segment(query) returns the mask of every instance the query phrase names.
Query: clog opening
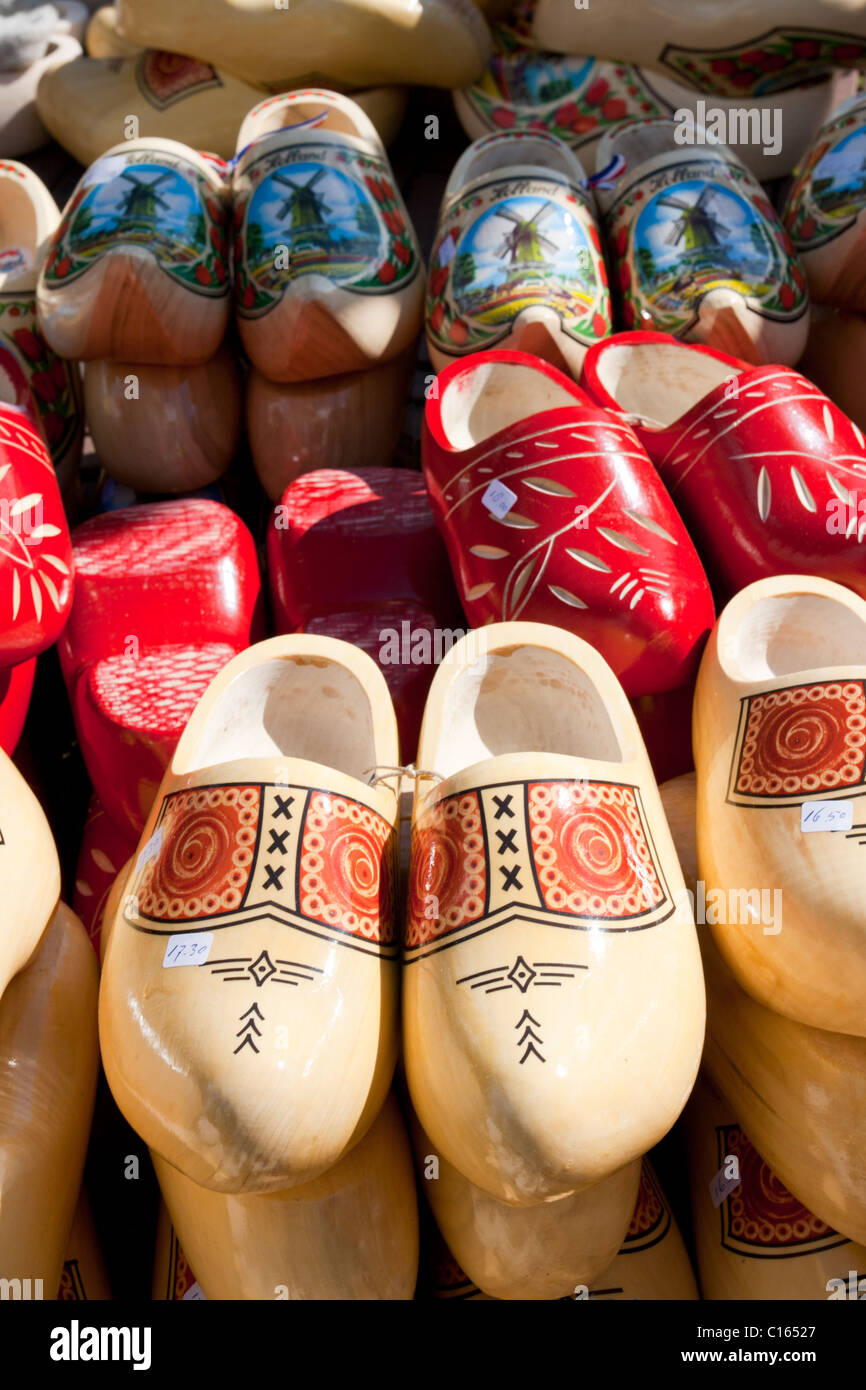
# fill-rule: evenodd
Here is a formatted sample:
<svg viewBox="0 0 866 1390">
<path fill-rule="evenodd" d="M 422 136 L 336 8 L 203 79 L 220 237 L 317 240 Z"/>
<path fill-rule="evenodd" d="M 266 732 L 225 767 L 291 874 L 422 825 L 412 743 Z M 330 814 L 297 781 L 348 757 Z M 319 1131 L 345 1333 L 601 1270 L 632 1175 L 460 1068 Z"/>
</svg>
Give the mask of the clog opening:
<svg viewBox="0 0 866 1390">
<path fill-rule="evenodd" d="M 848 606 L 828 596 L 809 593 L 769 596 L 750 608 L 737 630 L 734 660 L 742 679 L 752 681 L 798 674 L 804 671 L 866 665 L 866 622 Z"/>
<path fill-rule="evenodd" d="M 250 122 L 255 134 L 250 138 L 257 138 L 265 134 L 283 130 L 291 131 L 299 127 L 308 126 L 312 132 L 326 130 L 365 139 L 369 133 L 364 115 L 361 120 L 356 120 L 351 113 L 343 108 L 312 99 L 308 101 L 294 102 L 278 101 L 258 114 L 252 114 Z"/>
<path fill-rule="evenodd" d="M 626 160 L 628 170 L 632 171 L 641 164 L 660 155 L 670 155 L 671 151 L 680 148 L 675 137 L 682 123 L 667 117 L 645 119 L 636 124 L 626 124 L 614 129 L 604 137 L 598 148 L 596 158 L 597 167 L 601 169 L 614 153 L 621 154 Z M 695 144 L 701 145 L 701 158 L 724 159 L 717 144 L 708 138 L 702 125 L 694 120 Z"/>
<path fill-rule="evenodd" d="M 359 779 L 378 762 L 369 693 L 355 675 L 346 668 L 324 658 L 297 656 L 271 660 L 241 671 L 222 692 L 207 716 L 191 767 L 175 769 L 182 772 L 240 759 L 287 757 L 319 763 Z"/>
<path fill-rule="evenodd" d="M 552 650 L 537 647 L 521 646 L 484 654 L 459 674 L 452 684 L 446 700 L 434 769 L 444 777 L 475 763 L 503 754 L 548 753 L 616 762 L 623 761 L 623 753 L 602 694 L 587 675 L 568 658 Z"/>
<path fill-rule="evenodd" d="M 450 445 L 456 449 L 467 449 L 515 423 L 547 410 L 575 406 L 578 402 L 573 394 L 541 371 L 520 364 L 494 361 L 471 368 L 455 376 L 449 383 L 441 399 L 441 422 Z"/>
<path fill-rule="evenodd" d="M 0 287 L 7 290 L 13 288 L 18 280 L 31 280 L 35 262 L 38 237 L 36 210 L 24 184 L 16 175 L 9 175 L 0 181 Z"/>
<path fill-rule="evenodd" d="M 737 369 L 706 354 L 694 351 L 686 346 L 673 342 L 669 344 L 612 344 L 599 354 L 597 368 L 600 383 L 623 411 L 661 427 L 668 427 L 690 410 L 710 392 L 740 373 Z"/>
<path fill-rule="evenodd" d="M 499 140 L 492 138 L 475 152 L 468 152 L 465 164 L 458 165 L 449 183 L 449 189 L 456 192 L 458 187 L 496 170 L 523 167 L 539 168 L 548 173 L 560 174 L 570 181 L 580 181 L 586 176 L 578 159 L 566 146 L 555 140 L 519 135 Z"/>
</svg>

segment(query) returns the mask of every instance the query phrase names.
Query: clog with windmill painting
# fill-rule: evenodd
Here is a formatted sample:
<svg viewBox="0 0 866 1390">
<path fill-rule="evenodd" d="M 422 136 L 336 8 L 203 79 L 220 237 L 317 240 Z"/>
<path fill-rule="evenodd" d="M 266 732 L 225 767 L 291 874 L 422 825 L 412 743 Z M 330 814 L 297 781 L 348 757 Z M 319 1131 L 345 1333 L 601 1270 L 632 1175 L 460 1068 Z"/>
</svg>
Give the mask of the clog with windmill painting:
<svg viewBox="0 0 866 1390">
<path fill-rule="evenodd" d="M 62 356 L 87 360 L 102 358 L 167 366 L 194 365 L 210 360 L 221 344 L 230 320 L 226 187 L 215 164 L 179 142 L 153 138 L 126 141 L 107 151 L 86 171 L 65 210 L 39 278 L 37 298 L 40 326 L 51 347 Z"/>
<path fill-rule="evenodd" d="M 473 81 L 489 54 L 490 40 L 486 22 L 471 0 L 418 0 L 408 10 L 403 0 L 291 0 L 291 4 L 275 5 L 273 0 L 188 0 L 120 0 L 116 7 L 120 36 L 143 45 L 192 53 L 271 90 L 285 90 L 318 74 L 318 79 L 345 88 L 397 82 L 451 88 Z"/>
<path fill-rule="evenodd" d="M 749 362 L 796 363 L 805 346 L 808 330 L 808 297 L 805 278 L 789 237 L 756 179 L 730 149 L 709 141 L 701 127 L 694 128 L 698 148 L 686 148 L 677 138 L 681 128 L 674 119 L 651 119 L 624 123 L 604 136 L 596 153 L 600 169 L 618 159 L 623 167 L 620 176 L 597 188 L 619 301 L 620 316 L 626 328 L 649 327 L 732 353 Z"/>
<path fill-rule="evenodd" d="M 529 130 L 488 135 L 474 142 L 458 161 L 446 186 L 431 258 L 426 305 L 427 344 L 437 371 L 455 359 L 493 346 L 519 349 L 539 356 L 576 375 L 588 347 L 611 332 L 607 277 L 592 196 L 584 187 L 584 169 L 571 149 L 553 136 Z"/>
<path fill-rule="evenodd" d="M 34 423 L 33 414 L 21 407 L 0 404 L 0 668 L 29 660 L 56 642 L 68 619 L 73 598 L 73 575 L 70 537 L 56 475 L 46 446 Z"/>
<path fill-rule="evenodd" d="M 864 435 L 817 387 L 797 372 L 781 366 L 753 366 L 703 345 L 685 344 L 667 335 L 641 332 L 620 335 L 587 355 L 580 386 L 611 415 L 629 421 L 656 466 L 720 592 L 729 594 L 758 579 L 786 573 L 810 573 L 842 583 L 866 598 L 866 574 L 862 558 L 863 516 L 857 505 L 866 466 Z"/>
<path fill-rule="evenodd" d="M 69 625 L 60 645 L 59 654 L 81 748 L 93 786 L 112 821 L 125 833 L 137 839 L 167 765 L 188 718 L 213 676 L 258 635 L 260 580 L 253 538 L 237 514 L 216 501 L 188 498 L 121 509 L 92 518 L 75 529 L 73 540 L 77 588 Z"/>
<path fill-rule="evenodd" d="M 678 688 L 693 673 L 714 612 L 708 584 L 694 547 L 653 466 L 629 426 L 596 407 L 573 381 L 545 362 L 525 354 L 493 350 L 451 365 L 438 377 L 438 392 L 427 399 L 422 447 L 423 466 L 434 513 L 447 544 L 461 600 L 472 626 L 521 618 L 566 627 L 599 649 L 631 697 Z"/>
<path fill-rule="evenodd" d="M 114 896 L 102 929 L 108 934 L 100 994 L 100 1037 L 108 1082 L 121 1111 L 149 1146 L 186 1177 L 217 1192 L 272 1193 L 311 1182 L 332 1167 L 364 1137 L 385 1101 L 396 1058 L 399 969 L 394 938 L 394 850 L 397 792 L 375 770 L 392 771 L 398 760 L 397 724 L 383 675 L 356 646 L 302 633 L 259 643 L 231 661 L 208 687 L 184 730 L 143 831 L 137 858 Z"/>
<path fill-rule="evenodd" d="M 815 302 L 853 311 L 866 311 L 866 275 L 862 269 L 866 234 L 866 95 L 860 93 L 837 109 L 819 132 L 797 172 L 781 214 L 807 275 L 810 292 Z"/>
<path fill-rule="evenodd" d="M 826 1301 L 834 1287 L 847 1291 L 849 1271 L 855 1269 L 857 1279 L 866 1277 L 866 1250 L 834 1230 L 792 1195 L 753 1146 L 729 1107 L 704 1076 L 700 1076 L 685 1114 L 689 1145 L 691 1201 L 701 1287 L 705 1301 L 732 1300 Z"/>
<path fill-rule="evenodd" d="M 626 696 L 602 657 L 573 634 L 541 623 L 501 623 L 475 630 L 457 643 L 434 677 L 422 724 L 413 824 L 409 899 L 404 941 L 403 1003 L 405 1068 L 414 1109 L 431 1142 L 464 1177 L 500 1201 L 528 1207 L 603 1180 L 654 1145 L 675 1121 L 693 1084 L 703 1042 L 704 996 L 694 921 L 647 756 Z"/>
<path fill-rule="evenodd" d="M 708 643 L 699 672 L 692 720 L 698 792 L 698 861 L 707 893 L 745 894 L 749 907 L 733 921 L 712 926 L 715 943 L 742 987 L 763 1005 L 809 1026 L 866 1037 L 866 925 L 862 908 L 866 845 L 866 602 L 848 590 L 818 578 L 793 575 L 765 580 L 745 588 L 727 605 Z M 772 910 L 765 903 L 775 889 Z"/>
<path fill-rule="evenodd" d="M 38 326 L 36 312 L 36 285 L 41 262 L 61 216 L 53 197 L 37 175 L 25 165 L 7 159 L 0 162 L 0 401 L 13 405 L 29 405 L 31 397 L 63 487 L 71 480 L 79 462 L 83 430 L 80 386 L 77 366 L 61 359 L 49 348 Z"/>
<path fill-rule="evenodd" d="M 30 960 L 0 994 L 0 1280 L 17 1282 L 41 1281 L 45 1297 L 54 1297 L 60 1284 L 66 1249 L 81 1184 L 99 1068 L 97 1041 L 97 965 L 85 933 L 75 914 L 59 902 Z M 12 852 L 9 835 L 15 821 L 3 797 L 4 856 Z M 4 896 L 4 928 L 20 926 L 12 903 Z M 45 863 L 30 861 L 31 874 L 44 873 Z M 11 924 L 5 921 L 6 909 L 12 907 Z"/>
<path fill-rule="evenodd" d="M 691 0 L 646 0 L 637 10 L 631 0 L 607 0 L 601 5 L 575 5 L 559 0 L 538 0 L 531 32 L 537 47 L 568 53 L 590 52 L 654 68 L 701 92 L 737 97 L 782 91 L 839 67 L 866 67 L 866 12 L 857 0 L 760 0 L 729 0 L 724 6 L 696 4 Z"/>
<path fill-rule="evenodd" d="M 243 344 L 254 366 L 273 382 L 303 381 L 365 369 L 397 357 L 413 343 L 422 325 L 423 269 L 416 239 L 379 136 L 366 114 L 351 99 L 328 91 L 302 90 L 252 110 L 239 133 L 239 154 L 233 177 L 236 239 L 234 272 L 238 325 Z"/>
</svg>

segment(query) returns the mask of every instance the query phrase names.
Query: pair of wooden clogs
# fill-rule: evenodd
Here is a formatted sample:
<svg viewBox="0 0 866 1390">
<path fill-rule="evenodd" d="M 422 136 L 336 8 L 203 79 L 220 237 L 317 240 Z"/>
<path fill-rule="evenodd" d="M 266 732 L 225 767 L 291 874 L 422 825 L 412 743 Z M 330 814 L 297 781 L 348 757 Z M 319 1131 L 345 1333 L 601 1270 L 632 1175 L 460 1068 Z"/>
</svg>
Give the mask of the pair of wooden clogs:
<svg viewBox="0 0 866 1390">
<path fill-rule="evenodd" d="M 0 1096 L 0 1276 L 13 1297 L 54 1298 L 59 1287 L 82 1178 L 98 1071 L 96 962 L 81 923 L 60 899 L 60 868 L 52 835 L 38 801 L 6 754 L 0 753 Z"/>
<path fill-rule="evenodd" d="M 36 96 L 39 84 L 44 76 L 75 59 L 82 51 L 81 44 L 89 16 L 86 6 L 76 0 L 52 0 L 44 5 L 6 5 L 0 17 L 0 156 L 5 158 L 30 154 L 50 138 L 37 110 Z"/>
<path fill-rule="evenodd" d="M 440 667 L 428 697 L 421 740 L 405 937 L 404 997 L 406 1069 L 413 1105 L 440 1166 L 442 1203 L 479 1202 L 479 1210 L 554 1204 L 572 1224 L 576 1283 L 605 1271 L 633 1217 L 638 1159 L 671 1126 L 692 1084 L 703 1037 L 702 985 L 692 922 L 652 776 L 630 707 L 608 667 L 588 646 L 556 629 L 509 623 L 467 636 Z M 109 1082 L 123 1112 L 160 1158 L 182 1174 L 192 1204 L 249 1202 L 259 1221 L 265 1203 L 334 1174 L 372 1126 L 387 1093 L 396 1051 L 398 881 L 394 875 L 398 733 L 385 681 L 368 657 L 352 646 L 307 634 L 271 640 L 234 659 L 215 680 L 187 724 L 131 865 L 114 886 L 101 996 L 102 1051 Z M 201 1286 L 209 1295 L 208 1250 L 168 1183 L 166 1201 Z M 576 1195 L 596 1185 L 595 1203 Z"/>
<path fill-rule="evenodd" d="M 500 129 L 543 130 L 572 146 L 586 168 L 593 168 L 596 146 L 606 131 L 626 120 L 674 116 L 679 122 L 698 119 L 710 108 L 716 121 L 721 117 L 728 129 L 726 144 L 762 182 L 789 173 L 805 152 L 813 135 L 833 109 L 856 90 L 857 73 L 836 68 L 817 78 L 812 75 L 782 92 L 752 93 L 746 114 L 741 93 L 721 95 L 712 83 L 693 87 L 662 73 L 611 58 L 585 56 L 596 51 L 584 48 L 565 54 L 540 50 L 531 37 L 536 0 L 521 0 L 513 12 L 492 27 L 494 51 L 481 78 L 473 85 L 453 93 L 456 111 L 471 140 Z M 761 128 L 775 137 L 769 142 L 754 137 Z"/>
<path fill-rule="evenodd" d="M 710 140 L 701 125 L 692 125 L 694 150 L 683 148 L 678 122 L 664 117 L 618 121 L 603 135 L 596 153 L 597 172 L 590 180 L 572 148 L 536 126 L 481 137 L 461 156 L 446 187 L 431 259 L 426 302 L 427 340 L 436 369 L 467 354 L 495 346 L 531 351 L 576 376 L 589 349 L 610 334 L 613 316 L 602 244 L 602 226 L 610 260 L 617 319 L 624 328 L 651 327 L 724 350 L 752 362 L 797 362 L 809 332 L 806 282 L 789 238 L 758 182 L 731 150 Z"/>
</svg>

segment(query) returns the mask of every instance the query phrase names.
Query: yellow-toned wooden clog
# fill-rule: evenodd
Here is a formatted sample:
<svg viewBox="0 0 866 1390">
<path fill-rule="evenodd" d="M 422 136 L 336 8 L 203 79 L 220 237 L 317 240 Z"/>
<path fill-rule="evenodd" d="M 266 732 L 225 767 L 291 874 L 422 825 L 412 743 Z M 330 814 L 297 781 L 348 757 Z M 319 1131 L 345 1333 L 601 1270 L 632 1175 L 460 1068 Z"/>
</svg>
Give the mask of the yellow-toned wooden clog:
<svg viewBox="0 0 866 1390">
<path fill-rule="evenodd" d="M 0 999 L 11 980 L 31 959 L 58 904 L 61 889 L 60 866 L 52 834 L 40 803 L 14 764 L 5 753 L 0 752 L 0 902 L 2 909 L 0 920 Z"/>
<path fill-rule="evenodd" d="M 150 1146 L 189 1178 L 221 1192 L 268 1192 L 314 1180 L 362 1138 L 383 1103 L 395 1061 L 398 965 L 394 935 L 393 829 L 397 797 L 387 784 L 370 784 L 399 757 L 396 722 L 384 676 L 360 649 L 332 639 L 297 635 L 259 643 L 229 662 L 208 688 L 185 729 L 147 821 L 138 854 L 113 916 L 105 910 L 108 930 L 100 997 L 100 1030 L 106 1075 L 120 1109 Z"/>
<path fill-rule="evenodd" d="M 717 946 L 741 986 L 761 1003 L 804 1024 L 843 1033 L 866 1035 L 866 919 L 862 906 L 866 879 L 866 602 L 848 589 L 815 577 L 792 575 L 758 581 L 740 592 L 726 607 L 710 639 L 701 664 L 694 705 L 693 738 L 697 776 L 698 865 L 712 911 L 707 918 Z M 793 459 L 790 506 L 798 506 L 798 473 Z"/>
<path fill-rule="evenodd" d="M 691 910 L 648 758 L 629 702 L 604 659 L 586 643 L 557 627 L 508 622 L 473 631 L 456 644 L 440 666 L 428 695 L 419 749 L 404 971 L 404 1050 L 409 1087 L 419 1120 L 438 1151 L 472 1183 L 502 1201 L 529 1206 L 598 1182 L 646 1151 L 666 1133 L 684 1106 L 697 1070 L 704 1029 L 703 981 Z"/>
<path fill-rule="evenodd" d="M 101 5 L 92 12 L 85 36 L 85 46 L 88 56 L 98 59 L 106 58 L 129 57 L 141 51 L 142 45 L 122 38 L 117 29 L 117 9 L 113 3 Z"/>
<path fill-rule="evenodd" d="M 58 1294 L 58 1301 L 95 1301 L 110 1300 L 112 1296 L 111 1290 L 86 1188 L 82 1187 L 76 1207 L 68 1240 Z"/>
<path fill-rule="evenodd" d="M 97 975 L 95 955 L 80 920 L 64 905 L 59 903 L 29 964 L 7 985 L 0 999 L 0 1279 L 29 1284 L 30 1292 L 10 1296 L 53 1299 L 60 1284 L 66 1250 L 80 1188 L 92 1114 L 98 1067 L 96 1015 Z M 0 855 L 11 857 L 16 845 L 7 838 Z M 31 873 L 37 877 L 41 869 L 31 864 Z"/>
<path fill-rule="evenodd" d="M 699 1292 L 684 1241 L 670 1206 L 649 1160 L 643 1159 L 640 1185 L 631 1224 L 617 1257 L 600 1278 L 593 1283 L 586 1294 L 581 1291 L 580 1296 L 592 1300 L 630 1301 L 634 1300 L 661 1301 L 698 1300 Z"/>
<path fill-rule="evenodd" d="M 154 1154 L 155 1171 L 184 1256 L 175 1255 L 173 1285 L 177 1287 L 180 1260 L 187 1256 L 199 1288 L 207 1299 L 280 1300 L 411 1300 L 418 1268 L 418 1229 L 417 1204 L 409 1143 L 396 1101 L 390 1096 L 366 1135 L 346 1156 L 311 1184 L 265 1195 L 226 1195 L 202 1189 Z M 190 1284 L 180 1297 L 192 1297 Z"/>
</svg>

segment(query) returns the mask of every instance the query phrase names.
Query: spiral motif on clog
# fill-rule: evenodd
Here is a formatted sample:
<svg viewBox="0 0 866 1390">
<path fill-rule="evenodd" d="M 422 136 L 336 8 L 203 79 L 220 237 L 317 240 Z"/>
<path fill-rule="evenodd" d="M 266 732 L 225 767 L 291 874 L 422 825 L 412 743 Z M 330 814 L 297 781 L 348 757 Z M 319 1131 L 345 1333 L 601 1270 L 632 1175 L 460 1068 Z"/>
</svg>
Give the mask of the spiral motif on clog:
<svg viewBox="0 0 866 1390">
<path fill-rule="evenodd" d="M 391 827 L 376 813 L 351 800 L 319 792 L 313 794 L 305 821 L 301 847 L 300 910 L 303 915 L 326 925 L 370 939 L 386 942 L 393 938 L 393 871 L 391 861 Z"/>
<path fill-rule="evenodd" d="M 444 800 L 434 826 L 416 827 L 412 841 L 410 888 L 405 945 L 411 947 L 477 920 L 484 914 L 487 872 L 481 811 L 478 794 L 471 792 Z"/>
<path fill-rule="evenodd" d="M 138 894 L 141 912 L 165 920 L 183 920 L 236 910 L 240 906 L 253 864 L 261 796 L 258 787 L 211 787 L 176 795 L 168 802 L 162 824 L 162 850 L 144 872 Z"/>
<path fill-rule="evenodd" d="M 725 1243 L 752 1247 L 785 1248 L 818 1242 L 824 1243 L 837 1234 L 830 1227 L 801 1203 L 785 1186 L 760 1156 L 738 1126 L 723 1126 L 717 1132 L 723 1154 L 737 1156 L 742 1182 L 729 1196 L 725 1204 Z"/>
<path fill-rule="evenodd" d="M 817 794 L 854 786 L 863 781 L 866 768 L 866 698 L 862 682 L 842 681 L 792 687 L 751 697 L 748 702 L 744 739 L 734 788 L 738 793 L 766 797 Z"/>
</svg>

